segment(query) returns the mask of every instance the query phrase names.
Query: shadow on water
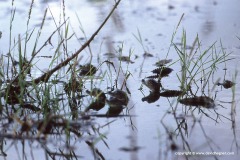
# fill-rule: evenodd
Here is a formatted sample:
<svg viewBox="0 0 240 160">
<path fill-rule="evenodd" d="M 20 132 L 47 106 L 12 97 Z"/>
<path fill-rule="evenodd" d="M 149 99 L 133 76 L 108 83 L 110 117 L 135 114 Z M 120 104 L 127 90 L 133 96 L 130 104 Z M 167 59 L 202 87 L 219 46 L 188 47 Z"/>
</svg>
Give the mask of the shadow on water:
<svg viewBox="0 0 240 160">
<path fill-rule="evenodd" d="M 41 23 L 40 28 L 29 29 L 28 23 L 26 32 L 13 38 L 11 34 L 9 48 L 1 55 L 0 64 L 0 156 L 6 159 L 38 159 L 39 155 L 44 155 L 46 159 L 113 159 L 117 157 L 121 159 L 197 159 L 204 155 L 213 159 L 222 159 L 222 155 L 226 156 L 237 157 L 240 151 L 238 126 L 239 118 L 237 114 L 238 95 L 239 95 L 237 78 L 238 71 L 227 70 L 234 59 L 223 47 L 220 41 L 220 49 L 217 42 L 206 47 L 202 45 L 197 34 L 191 46 L 187 44 L 186 31 L 183 29 L 180 39 L 178 35 L 179 28 L 184 18 L 183 14 L 176 28 L 172 34 L 172 38 L 164 56 L 156 57 L 147 46 L 152 45 L 148 39 L 144 39 L 139 30 L 133 36 L 141 46 L 142 51 L 136 51 L 123 42 L 118 42 L 109 33 L 114 30 L 105 23 L 109 20 L 121 35 L 127 28 L 121 10 L 114 10 L 121 7 L 120 1 L 114 2 L 108 12 L 104 12 L 107 18 L 103 19 L 96 32 L 90 36 L 85 33 L 79 17 L 78 17 L 81 36 L 75 31 L 69 19 L 65 17 L 66 11 L 65 1 L 63 1 L 61 20 L 57 26 L 55 16 L 51 16 L 56 25 L 52 32 L 40 42 L 46 18 L 50 8 L 47 9 Z M 165 5 L 170 18 L 178 7 L 169 2 Z M 85 3 L 99 6 L 99 12 L 103 13 L 103 5 L 107 2 L 90 0 Z M 13 2 L 10 18 L 12 26 L 14 22 L 15 11 Z M 33 1 L 29 9 L 28 22 L 32 19 Z M 45 61 L 47 70 L 43 70 L 37 62 Z M 154 8 L 148 7 L 146 13 L 154 16 Z M 71 44 L 75 41 L 80 48 L 73 50 Z M 222 133 L 223 139 L 217 137 L 216 132 Z M 208 32 L 213 32 L 213 25 L 208 27 Z M 6 35 L 0 32 L 0 41 Z M 100 42 L 100 52 L 96 49 Z M 143 52 L 141 58 L 137 52 Z M 103 29 L 104 36 L 99 35 Z M 47 4 L 51 1 L 41 1 Z M 108 33 L 104 32 L 105 26 Z M 218 68 L 224 67 L 223 71 Z M 51 53 L 45 55 L 46 51 Z M 133 7 L 136 2 L 132 2 Z M 133 15 L 139 13 L 135 11 Z"/>
</svg>

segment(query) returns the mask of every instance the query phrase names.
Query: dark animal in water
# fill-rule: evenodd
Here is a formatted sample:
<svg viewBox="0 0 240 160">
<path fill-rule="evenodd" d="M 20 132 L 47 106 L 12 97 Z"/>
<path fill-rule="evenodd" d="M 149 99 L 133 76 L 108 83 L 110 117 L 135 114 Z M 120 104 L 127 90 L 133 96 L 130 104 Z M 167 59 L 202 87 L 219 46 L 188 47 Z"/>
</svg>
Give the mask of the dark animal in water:
<svg viewBox="0 0 240 160">
<path fill-rule="evenodd" d="M 109 95 L 111 96 L 109 100 L 107 100 L 107 103 L 110 105 L 124 105 L 126 106 L 128 104 L 129 100 L 127 93 L 119 89 L 116 89 L 118 90 L 108 92 Z"/>
<path fill-rule="evenodd" d="M 226 89 L 230 88 L 236 84 L 231 81 L 227 80 L 226 79 L 223 83 L 219 83 L 217 84 L 218 86 L 221 85 Z"/>
<path fill-rule="evenodd" d="M 190 106 L 201 106 L 207 108 L 214 108 L 215 106 L 214 100 L 209 97 L 205 96 L 196 96 L 194 97 L 181 99 L 178 101 L 182 104 Z"/>
<path fill-rule="evenodd" d="M 143 103 L 145 101 L 149 103 L 153 103 L 157 101 L 160 97 L 160 93 L 158 92 L 149 92 L 151 93 L 147 96 L 142 98 Z"/>
<path fill-rule="evenodd" d="M 123 111 L 124 107 L 122 105 L 118 105 L 112 106 L 110 104 L 107 112 L 106 115 L 108 117 L 116 117 L 117 116 Z"/>
<path fill-rule="evenodd" d="M 85 112 L 91 109 L 98 111 L 104 107 L 105 106 L 106 98 L 105 93 L 101 90 L 97 88 L 94 88 L 90 91 L 87 90 L 86 92 L 90 95 L 96 97 L 96 98 L 85 110 Z"/>
<path fill-rule="evenodd" d="M 96 99 L 98 100 L 96 100 L 91 103 L 90 104 L 85 110 L 85 112 L 86 112 L 91 109 L 97 111 L 101 110 L 105 105 L 105 101 L 103 101 Z"/>
<path fill-rule="evenodd" d="M 107 117 L 114 117 L 118 116 L 123 110 L 125 105 L 126 107 L 128 103 L 129 101 L 129 100 L 128 96 L 126 92 L 119 89 L 116 89 L 118 90 L 108 92 L 108 93 L 110 96 L 110 98 L 106 100 L 107 104 L 108 102 L 109 108 L 106 114 Z"/>
</svg>

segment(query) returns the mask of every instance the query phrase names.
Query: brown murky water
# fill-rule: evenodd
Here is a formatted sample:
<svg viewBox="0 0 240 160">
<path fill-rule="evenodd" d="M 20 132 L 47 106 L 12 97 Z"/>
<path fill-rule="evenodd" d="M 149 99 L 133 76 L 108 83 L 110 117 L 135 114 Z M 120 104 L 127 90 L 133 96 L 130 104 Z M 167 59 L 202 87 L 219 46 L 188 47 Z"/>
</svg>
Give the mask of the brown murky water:
<svg viewBox="0 0 240 160">
<path fill-rule="evenodd" d="M 94 123 L 99 127 L 100 136 L 106 136 L 105 143 L 97 139 L 96 147 L 106 160 L 126 159 L 138 160 L 151 159 L 239 159 L 240 127 L 239 106 L 240 88 L 238 83 L 239 77 L 234 78 L 236 72 L 239 72 L 238 64 L 240 60 L 239 54 L 240 48 L 240 25 L 239 17 L 240 13 L 240 2 L 236 0 L 228 1 L 210 1 L 206 0 L 197 2 L 186 0 L 178 1 L 134 0 L 130 1 L 122 1 L 113 16 L 95 39 L 91 46 L 93 65 L 108 59 L 118 68 L 122 66 L 123 73 L 118 78 L 119 86 L 124 80 L 124 72 L 131 73 L 127 81 L 127 85 L 130 92 L 128 105 L 130 117 L 104 118 L 95 118 Z M 150 89 L 142 84 L 142 79 L 152 75 L 151 71 L 156 68 L 155 63 L 163 59 L 171 59 L 170 66 L 173 70 L 169 75 L 161 80 L 164 89 L 179 90 L 181 84 L 178 78 L 181 74 L 181 65 L 179 61 L 179 56 L 173 46 L 169 49 L 172 36 L 183 13 L 184 15 L 173 41 L 180 49 L 183 28 L 186 32 L 187 46 L 187 52 L 190 53 L 191 47 L 197 35 L 200 40 L 202 53 L 210 46 L 216 42 L 213 52 L 220 55 L 224 52 L 232 54 L 227 58 L 235 58 L 217 66 L 217 71 L 212 74 L 206 86 L 202 92 L 203 84 L 199 80 L 192 90 L 198 96 L 208 96 L 214 99 L 217 108 L 199 110 L 177 103 L 177 97 L 167 97 L 159 96 L 151 103 L 141 100 L 150 93 Z M 84 41 L 84 37 L 77 16 L 80 20 L 86 36 L 90 37 L 104 19 L 113 5 L 108 1 L 90 1 L 66 2 L 63 6 L 62 2 L 35 2 L 30 23 L 30 30 L 40 25 L 44 9 L 50 7 L 40 41 L 44 41 L 56 28 L 51 14 L 55 17 L 55 22 L 59 23 L 60 12 L 65 9 L 65 18 L 69 17 L 70 27 L 76 34 L 76 38 L 71 39 L 68 43 L 68 54 L 74 53 Z M 13 141 L 1 136 L 1 149 L 8 155 L 0 158 L 11 159 L 43 159 L 43 155 L 47 157 L 46 146 L 54 152 L 65 147 L 65 141 L 58 137 L 51 137 L 50 142 L 46 144 L 31 141 Z M 8 52 L 9 38 L 9 29 L 11 5 L 10 1 L 1 1 L 0 28 L 2 35 L 0 41 L 0 53 L 4 55 Z M 29 2 L 15 2 L 16 10 L 12 33 L 15 38 L 25 32 L 29 5 Z M 86 143 L 82 143 L 85 139 L 76 140 L 72 138 L 70 144 L 74 146 L 74 152 L 79 155 L 79 159 L 94 159 L 94 154 Z M 94 87 L 105 88 L 112 85 L 117 74 L 113 72 L 103 81 L 95 81 Z M 37 76 L 42 73 L 38 70 L 46 70 L 52 59 L 46 58 L 40 58 L 35 61 L 39 69 L 35 69 Z M 40 53 L 41 56 L 52 56 L 56 48 L 57 37 L 52 37 L 53 46 L 49 46 Z M 108 53 L 115 53 L 121 51 L 122 56 L 130 56 L 131 63 L 120 62 L 118 58 L 110 58 Z M 217 81 L 222 82 L 226 80 L 235 81 L 234 90 L 232 88 L 226 89 L 222 86 L 214 85 Z M 90 53 L 87 49 L 81 56 L 80 65 L 90 61 Z M 100 114 L 105 113 L 107 109 L 106 107 L 98 112 Z M 96 73 L 100 75 L 104 71 L 104 67 Z M 150 53 L 152 56 L 144 56 L 145 52 Z M 62 71 L 63 76 L 66 71 Z M 199 79 L 200 74 L 195 79 Z M 86 139 L 90 138 L 86 134 Z M 125 108 L 123 113 L 127 112 Z M 95 134 L 99 137 L 99 133 Z"/>
</svg>

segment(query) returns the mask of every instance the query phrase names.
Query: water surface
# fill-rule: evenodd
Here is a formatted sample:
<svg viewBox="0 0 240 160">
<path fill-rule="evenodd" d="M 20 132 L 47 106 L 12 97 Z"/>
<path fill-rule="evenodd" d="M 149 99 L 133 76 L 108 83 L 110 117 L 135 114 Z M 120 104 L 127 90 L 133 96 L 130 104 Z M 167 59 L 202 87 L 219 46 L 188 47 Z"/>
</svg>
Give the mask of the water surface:
<svg viewBox="0 0 240 160">
<path fill-rule="evenodd" d="M 131 93 L 128 108 L 133 108 L 128 112 L 133 117 L 103 118 L 97 118 L 93 121 L 100 127 L 100 133 L 106 136 L 107 147 L 102 141 L 96 142 L 96 147 L 106 159 L 198 159 L 214 159 L 214 157 L 205 155 L 184 157 L 176 154 L 185 153 L 187 143 L 193 152 L 227 152 L 234 155 L 215 156 L 219 159 L 239 159 L 239 126 L 240 118 L 238 114 L 231 118 L 234 106 L 239 113 L 239 103 L 240 89 L 238 83 L 239 77 L 234 78 L 234 74 L 239 71 L 237 66 L 240 60 L 239 54 L 240 44 L 240 24 L 238 19 L 240 2 L 236 0 L 228 1 L 208 1 L 194 2 L 186 0 L 178 1 L 134 0 L 134 1 L 122 1 L 114 14 L 91 44 L 92 57 L 93 63 L 97 65 L 99 61 L 103 61 L 109 58 L 105 53 L 115 53 L 119 48 L 123 49 L 122 55 L 129 56 L 134 63 L 119 62 L 117 58 L 109 59 L 117 67 L 122 66 L 123 73 L 129 71 L 131 75 L 127 82 L 128 88 Z M 172 59 L 175 63 L 170 66 L 175 70 L 169 76 L 162 79 L 162 83 L 166 89 L 179 90 L 180 83 L 177 75 L 181 75 L 181 66 L 178 55 L 173 46 L 169 49 L 172 36 L 183 13 L 184 15 L 173 41 L 177 44 L 181 43 L 182 31 L 186 30 L 187 45 L 191 47 L 197 35 L 200 39 L 202 52 L 216 42 L 215 47 L 217 53 L 222 55 L 222 52 L 231 53 L 230 58 L 235 58 L 217 66 L 218 70 L 211 76 L 210 81 L 204 92 L 207 96 L 216 97 L 215 104 L 221 104 L 216 107 L 216 112 L 221 115 L 216 123 L 217 114 L 213 110 L 203 109 L 209 117 L 198 112 L 198 110 L 186 113 L 187 107 L 177 103 L 177 98 L 161 98 L 153 103 L 142 102 L 142 98 L 149 93 L 149 89 L 141 84 L 142 79 L 146 78 L 155 67 L 154 63 L 161 59 Z M 49 9 L 39 44 L 43 43 L 59 24 L 69 17 L 70 33 L 76 32 L 75 37 L 68 41 L 67 53 L 72 54 L 84 43 L 84 37 L 89 38 L 104 19 L 114 3 L 110 1 L 89 1 L 85 0 L 77 2 L 68 2 L 48 1 L 38 1 L 34 3 L 30 20 L 29 31 L 40 26 L 45 9 Z M 15 2 L 13 8 L 10 1 L 1 1 L 0 30 L 2 34 L 0 41 L 0 53 L 5 56 L 9 51 L 9 37 L 10 13 L 12 9 L 16 7 L 16 14 L 13 22 L 12 41 L 17 38 L 19 34 L 23 36 L 26 31 L 26 27 L 30 3 L 25 1 Z M 3 139 L 7 143 L 3 146 L 3 150 L 7 155 L 4 159 L 24 159 L 23 153 L 30 158 L 33 151 L 34 159 L 41 159 L 44 152 L 41 145 L 34 142 L 24 146 L 19 140 L 12 145 L 10 141 Z M 84 159 L 94 159 L 93 153 L 86 144 L 73 138 L 72 142 L 75 146 L 74 151 Z M 236 81 L 235 92 L 217 85 L 213 91 L 211 89 L 219 78 L 221 82 L 225 79 Z M 58 40 L 57 36 L 52 39 L 53 46 L 48 45 L 39 55 L 45 56 L 53 56 Z M 47 71 L 51 59 L 40 58 L 35 61 L 40 70 Z M 58 147 L 64 147 L 64 142 L 53 138 L 49 146 L 54 151 L 58 151 Z M 84 64 L 91 60 L 89 50 L 85 50 L 79 55 L 83 56 L 79 63 Z M 96 82 L 96 86 L 105 88 L 112 83 L 110 78 L 102 82 Z M 29 42 L 29 58 L 34 42 Z M 181 127 L 177 125 L 181 120 L 182 114 L 185 120 Z M 181 117 L 177 120 L 172 111 L 177 105 L 176 116 Z M 150 53 L 154 57 L 143 57 L 144 52 Z M 41 75 L 40 71 L 36 69 L 35 76 Z M 200 89 L 197 93 L 198 97 L 203 94 Z M 105 108 L 98 113 L 105 113 L 108 108 Z M 136 147 L 136 151 L 128 151 L 132 147 Z M 138 36 L 142 37 L 142 42 L 137 41 Z M 119 82 L 121 85 L 123 77 L 119 77 Z M 112 73 L 111 77 L 116 78 L 116 73 Z M 235 119 L 235 128 L 231 127 Z M 14 55 L 17 59 L 17 51 Z M 177 145 L 176 151 L 173 145 Z M 86 35 L 81 32 L 82 28 Z M 234 104 L 232 99 L 235 95 Z M 172 140 L 169 136 L 174 135 Z M 142 92 L 138 89 L 142 87 Z M 112 121 L 109 125 L 104 125 Z M 77 16 L 81 22 L 81 26 Z"/>
</svg>

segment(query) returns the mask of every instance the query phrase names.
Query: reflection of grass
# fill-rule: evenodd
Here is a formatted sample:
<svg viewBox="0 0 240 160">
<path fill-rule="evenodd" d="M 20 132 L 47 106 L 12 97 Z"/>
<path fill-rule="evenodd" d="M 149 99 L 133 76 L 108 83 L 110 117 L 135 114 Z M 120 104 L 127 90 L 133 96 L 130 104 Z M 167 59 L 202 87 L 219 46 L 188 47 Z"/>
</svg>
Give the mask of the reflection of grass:
<svg viewBox="0 0 240 160">
<path fill-rule="evenodd" d="M 240 146 L 238 142 L 237 137 L 236 124 L 237 126 L 236 119 L 236 114 L 237 116 L 236 109 L 236 87 L 235 84 L 232 88 L 232 98 L 231 105 L 232 103 L 231 108 L 231 115 L 232 127 L 234 139 L 232 144 L 235 144 L 236 148 L 239 148 Z M 233 82 L 237 82 L 236 81 L 238 74 L 237 70 L 236 70 L 234 75 L 233 78 Z"/>
</svg>

